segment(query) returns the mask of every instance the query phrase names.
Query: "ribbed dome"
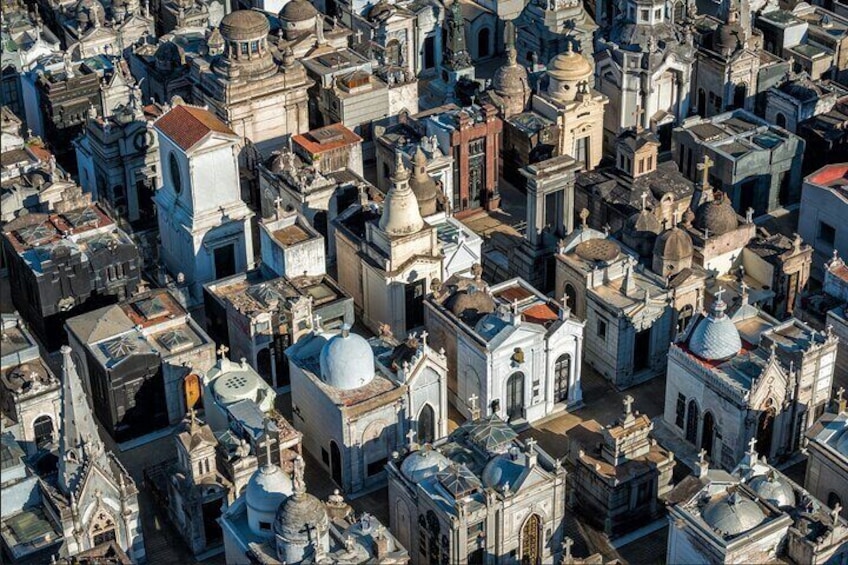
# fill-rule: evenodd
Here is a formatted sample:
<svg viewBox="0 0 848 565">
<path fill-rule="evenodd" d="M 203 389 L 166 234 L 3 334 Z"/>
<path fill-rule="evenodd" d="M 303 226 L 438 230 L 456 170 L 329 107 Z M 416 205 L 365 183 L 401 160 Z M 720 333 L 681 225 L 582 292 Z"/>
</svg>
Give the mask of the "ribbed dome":
<svg viewBox="0 0 848 565">
<path fill-rule="evenodd" d="M 573 50 L 570 44 L 568 50 L 554 57 L 547 66 L 547 72 L 550 77 L 562 82 L 578 82 L 589 79 L 593 73 L 592 67 L 583 55 Z"/>
<path fill-rule="evenodd" d="M 641 233 L 651 233 L 656 235 L 660 234 L 662 230 L 662 226 L 654 213 L 645 208 L 629 217 L 625 224 L 625 230 L 630 233 L 635 235 Z"/>
<path fill-rule="evenodd" d="M 722 191 L 716 191 L 714 200 L 702 204 L 697 208 L 695 223 L 696 227 L 702 230 L 707 229 L 710 235 L 722 235 L 736 229 L 738 225 L 738 220 L 737 215 L 730 201 Z"/>
<path fill-rule="evenodd" d="M 413 234 L 419 232 L 424 226 L 416 197 L 409 185 L 409 173 L 402 161 L 399 151 L 396 157 L 395 173 L 391 178 L 393 185 L 390 189 L 383 204 L 383 209 L 379 224 L 379 228 L 391 236 L 401 236 Z"/>
<path fill-rule="evenodd" d="M 492 79 L 492 87 L 495 92 L 501 96 L 523 96 L 529 92 L 529 82 L 527 70 L 515 61 L 508 59 L 506 64 L 498 68 Z"/>
<path fill-rule="evenodd" d="M 727 536 L 742 534 L 756 527 L 765 519 L 765 515 L 756 503 L 743 497 L 736 493 L 730 495 L 708 504 L 702 513 L 703 520 L 714 529 Z"/>
<path fill-rule="evenodd" d="M 373 351 L 370 345 L 362 336 L 350 332 L 349 326 L 344 325 L 341 333 L 334 336 L 322 347 L 319 358 L 322 381 L 335 388 L 342 390 L 352 390 L 363 386 L 371 382 L 375 374 L 375 367 Z"/>
<path fill-rule="evenodd" d="M 761 498 L 766 500 L 778 507 L 787 507 L 794 506 L 796 502 L 795 494 L 791 486 L 788 482 L 772 472 L 767 475 L 758 475 L 749 481 L 749 485 Z"/>
<path fill-rule="evenodd" d="M 289 496 L 293 495 L 293 484 L 291 478 L 280 467 L 270 464 L 266 464 L 256 471 L 248 482 L 246 493 L 246 503 L 249 509 L 264 513 L 275 513 L 280 504 Z"/>
<path fill-rule="evenodd" d="M 450 465 L 450 461 L 443 455 L 439 452 L 430 448 L 423 448 L 408 455 L 401 464 L 401 471 L 405 477 L 414 483 L 418 483 L 427 478 L 436 474 L 445 469 Z"/>
<path fill-rule="evenodd" d="M 413 192 L 418 202 L 419 209 L 421 216 L 429 216 L 437 212 L 438 198 L 441 191 L 426 169 L 428 161 L 426 156 L 423 151 L 419 146 L 416 151 L 413 161 L 414 171 L 410 185 Z"/>
<path fill-rule="evenodd" d="M 232 41 L 244 41 L 264 38 L 270 31 L 270 25 L 266 16 L 261 12 L 253 10 L 237 10 L 227 15 L 221 20 L 220 27 L 220 32 L 225 39 Z"/>
<path fill-rule="evenodd" d="M 698 321 L 689 340 L 689 348 L 692 353 L 705 360 L 722 360 L 730 358 L 736 355 L 742 347 L 741 338 L 739 332 L 731 318 L 725 314 L 726 304 L 718 296 L 713 304 L 710 314 Z"/>
<path fill-rule="evenodd" d="M 317 9 L 307 0 L 290 0 L 282 9 L 279 14 L 280 19 L 287 22 L 303 22 L 318 15 Z"/>
<path fill-rule="evenodd" d="M 314 539 L 315 531 L 323 532 L 328 529 L 328 515 L 324 504 L 316 497 L 303 491 L 290 496 L 280 505 L 275 518 L 273 528 L 275 534 L 282 537 L 289 542 L 304 542 Z"/>
<path fill-rule="evenodd" d="M 667 230 L 658 236 L 654 246 L 654 254 L 665 260 L 674 261 L 689 258 L 693 255 L 693 244 L 690 236 L 683 230 L 675 226 L 674 228 Z"/>
</svg>

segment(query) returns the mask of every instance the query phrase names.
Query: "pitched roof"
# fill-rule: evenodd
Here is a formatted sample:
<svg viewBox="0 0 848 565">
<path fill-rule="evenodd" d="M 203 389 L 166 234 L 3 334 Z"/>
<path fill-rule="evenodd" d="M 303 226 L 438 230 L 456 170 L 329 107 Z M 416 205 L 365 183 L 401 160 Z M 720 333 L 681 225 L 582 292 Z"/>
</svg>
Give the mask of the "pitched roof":
<svg viewBox="0 0 848 565">
<path fill-rule="evenodd" d="M 217 133 L 237 137 L 239 136 L 211 112 L 202 108 L 186 105 L 177 105 L 155 122 L 155 127 L 185 151 L 189 150 L 211 133 Z"/>
</svg>

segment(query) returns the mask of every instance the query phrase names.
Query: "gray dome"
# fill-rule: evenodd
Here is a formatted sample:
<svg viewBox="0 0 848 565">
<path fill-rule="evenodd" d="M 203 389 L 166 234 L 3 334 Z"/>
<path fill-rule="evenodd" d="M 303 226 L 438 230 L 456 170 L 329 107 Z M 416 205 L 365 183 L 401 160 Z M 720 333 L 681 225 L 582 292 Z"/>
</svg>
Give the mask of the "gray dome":
<svg viewBox="0 0 848 565">
<path fill-rule="evenodd" d="M 654 254 L 666 260 L 679 260 L 691 257 L 694 253 L 693 244 L 690 236 L 684 231 L 677 226 L 660 234 L 655 243 L 654 248 Z"/>
<path fill-rule="evenodd" d="M 282 9 L 279 13 L 279 18 L 286 22 L 302 22 L 315 17 L 318 13 L 317 9 L 307 0 L 290 0 Z"/>
<path fill-rule="evenodd" d="M 417 483 L 444 470 L 450 465 L 450 461 L 438 451 L 428 448 L 423 448 L 408 455 L 401 464 L 401 471 L 406 478 L 415 483 Z"/>
<path fill-rule="evenodd" d="M 692 353 L 705 360 L 722 360 L 730 358 L 736 355 L 742 347 L 741 338 L 739 332 L 731 318 L 725 314 L 726 305 L 718 296 L 713 304 L 711 313 L 697 322 L 689 340 L 689 348 Z"/>
<path fill-rule="evenodd" d="M 275 513 L 280 504 L 293 493 L 293 484 L 291 478 L 279 466 L 266 464 L 254 473 L 248 483 L 246 490 L 246 504 L 250 509 L 265 513 Z"/>
<path fill-rule="evenodd" d="M 705 522 L 720 533 L 726 536 L 738 535 L 747 532 L 759 525 L 765 519 L 765 515 L 756 503 L 739 495 L 735 492 L 729 495 L 708 504 L 702 512 L 702 517 Z"/>
<path fill-rule="evenodd" d="M 710 235 L 722 235 L 736 229 L 738 225 L 738 220 L 737 215 L 730 201 L 722 191 L 716 191 L 714 200 L 701 204 L 698 208 L 696 214 L 695 223 L 696 227 L 702 230 L 707 229 Z"/>
<path fill-rule="evenodd" d="M 328 515 L 324 504 L 316 496 L 303 492 L 288 497 L 280 506 L 276 514 L 273 526 L 274 533 L 289 542 L 307 542 L 314 538 L 314 532 L 325 532 L 328 528 Z"/>
<path fill-rule="evenodd" d="M 349 326 L 344 325 L 341 333 L 330 338 L 322 348 L 319 359 L 322 381 L 335 388 L 342 390 L 349 390 L 359 388 L 371 382 L 375 374 L 375 367 L 373 351 L 370 345 L 362 336 L 350 332 Z"/>
<path fill-rule="evenodd" d="M 788 507 L 795 506 L 796 502 L 796 496 L 790 484 L 784 479 L 772 472 L 767 475 L 760 475 L 756 476 L 749 481 L 749 485 L 761 498 L 766 500 L 778 507 Z"/>
<path fill-rule="evenodd" d="M 513 488 L 523 472 L 525 468 L 523 454 L 516 454 L 514 458 L 512 454 L 506 453 L 497 456 L 490 460 L 484 469 L 482 476 L 483 483 L 488 487 L 493 488 L 502 493 L 508 485 Z"/>
</svg>

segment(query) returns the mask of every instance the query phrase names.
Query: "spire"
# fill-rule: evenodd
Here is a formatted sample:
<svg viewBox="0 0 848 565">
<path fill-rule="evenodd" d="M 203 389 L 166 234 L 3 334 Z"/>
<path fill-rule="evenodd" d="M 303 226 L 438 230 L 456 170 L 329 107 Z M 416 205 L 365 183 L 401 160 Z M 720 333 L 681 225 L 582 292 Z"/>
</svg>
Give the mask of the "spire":
<svg viewBox="0 0 848 565">
<path fill-rule="evenodd" d="M 398 150 L 396 154 L 395 171 L 391 178 L 393 184 L 386 197 L 381 218 L 379 224 L 379 228 L 391 236 L 399 236 L 408 235 L 419 232 L 423 228 L 424 224 L 419 208 L 417 199 L 409 184 L 410 173 L 406 168 L 403 161 L 402 153 Z"/>
<path fill-rule="evenodd" d="M 506 42 L 505 49 L 507 57 L 507 66 L 515 66 L 517 63 L 517 52 L 515 46 L 515 29 L 512 21 L 507 21 L 505 24 L 505 28 L 504 33 Z"/>
<path fill-rule="evenodd" d="M 293 461 L 293 480 L 294 496 L 299 497 L 306 493 L 306 487 L 304 477 L 304 461 L 301 456 L 297 456 Z"/>
<path fill-rule="evenodd" d="M 94 419 L 87 401 L 87 396 L 82 384 L 74 362 L 71 356 L 71 348 L 64 345 L 61 349 L 63 365 L 63 376 L 62 381 L 58 469 L 59 473 L 59 487 L 67 494 L 75 489 L 80 479 L 80 475 L 85 463 L 92 460 L 100 464 L 102 468 L 106 468 L 104 447 L 99 437 Z"/>
</svg>

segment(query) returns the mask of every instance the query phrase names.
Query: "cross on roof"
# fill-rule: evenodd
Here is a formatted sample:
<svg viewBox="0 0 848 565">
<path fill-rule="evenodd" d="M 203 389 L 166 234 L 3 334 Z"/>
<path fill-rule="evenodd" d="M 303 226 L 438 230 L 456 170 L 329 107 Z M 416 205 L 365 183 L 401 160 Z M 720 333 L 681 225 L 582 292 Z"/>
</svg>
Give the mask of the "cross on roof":
<svg viewBox="0 0 848 565">
<path fill-rule="evenodd" d="M 836 399 L 837 403 L 841 403 L 845 391 L 844 387 L 840 387 L 837 389 L 836 394 Z"/>
<path fill-rule="evenodd" d="M 414 442 L 414 438 L 416 434 L 414 430 L 410 428 L 406 434 L 405 438 L 406 437 L 408 441 L 408 445 L 412 445 Z"/>
<path fill-rule="evenodd" d="M 837 502 L 836 503 L 833 507 L 831 513 L 831 517 L 835 527 L 836 523 L 837 525 L 839 515 L 842 509 L 841 503 Z"/>
<path fill-rule="evenodd" d="M 427 338 L 429 334 L 426 330 L 425 330 L 421 332 L 420 337 L 422 344 L 426 346 L 427 344 Z"/>
<path fill-rule="evenodd" d="M 702 173 L 701 184 L 703 188 L 709 186 L 709 169 L 715 164 L 708 155 L 704 155 L 703 161 L 696 165 L 697 170 Z"/>
<path fill-rule="evenodd" d="M 725 289 L 721 286 L 719 286 L 719 288 L 715 293 L 715 297 L 716 301 L 720 302 L 722 301 L 722 297 L 725 291 Z"/>
<path fill-rule="evenodd" d="M 525 441 L 525 446 L 527 453 L 532 453 L 534 450 L 535 446 L 537 442 L 532 436 Z"/>
<path fill-rule="evenodd" d="M 217 355 L 218 353 L 219 358 L 223 359 L 229 350 L 229 349 L 226 345 L 222 344 L 221 344 L 217 350 Z"/>
<path fill-rule="evenodd" d="M 476 411 L 477 409 L 477 403 L 478 397 L 476 394 L 472 394 L 468 399 L 472 411 Z"/>
<path fill-rule="evenodd" d="M 571 553 L 574 542 L 571 537 L 566 537 L 563 542 L 564 554 L 564 559 L 569 559 L 573 557 Z"/>
<path fill-rule="evenodd" d="M 265 465 L 271 465 L 271 451 L 270 428 L 270 420 L 265 418 L 264 425 L 264 429 L 265 433 L 262 441 L 259 445 L 265 449 L 267 461 Z"/>
<path fill-rule="evenodd" d="M 640 200 L 641 198 L 641 210 L 645 210 L 647 206 L 648 192 L 649 191 L 645 190 L 641 193 Z"/>
<path fill-rule="evenodd" d="M 634 398 L 630 395 L 626 395 L 624 399 L 623 398 L 623 403 L 625 407 L 625 413 L 629 415 L 630 414 L 632 413 L 632 406 L 634 402 Z"/>
<path fill-rule="evenodd" d="M 752 437 L 749 441 L 748 443 L 749 447 L 749 453 L 756 453 L 756 449 L 755 448 L 757 441 L 756 437 Z"/>
<path fill-rule="evenodd" d="M 637 128 L 641 128 L 643 116 L 645 112 L 640 103 L 636 107 L 633 114 L 636 121 Z"/>
<path fill-rule="evenodd" d="M 698 458 L 699 464 L 703 465 L 706 464 L 706 459 L 707 453 L 705 449 L 701 449 L 699 452 L 699 460 Z"/>
</svg>

